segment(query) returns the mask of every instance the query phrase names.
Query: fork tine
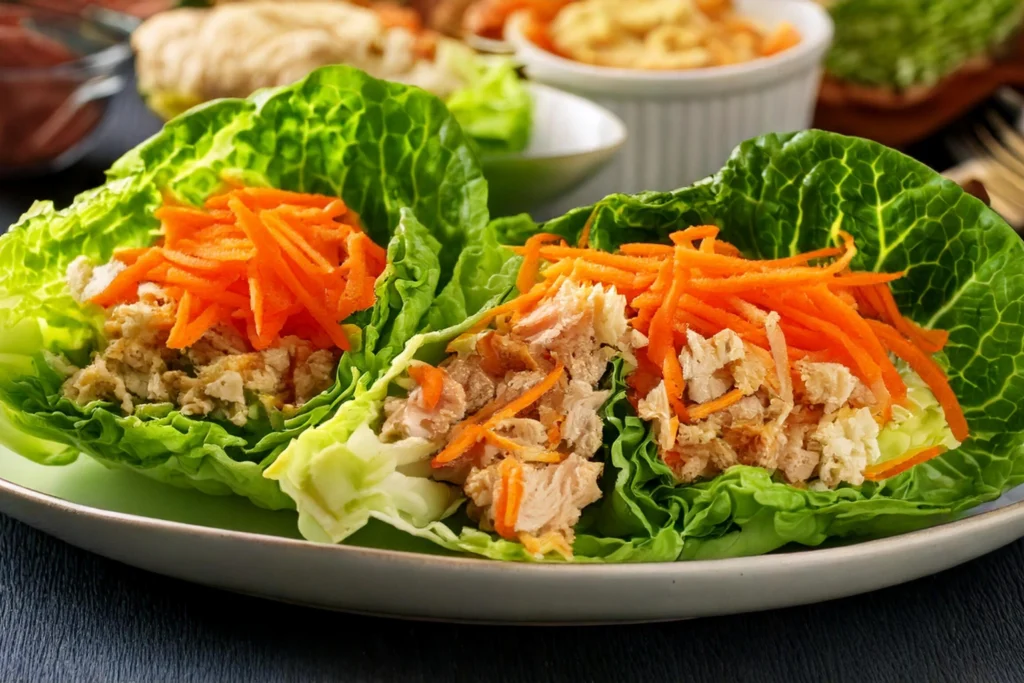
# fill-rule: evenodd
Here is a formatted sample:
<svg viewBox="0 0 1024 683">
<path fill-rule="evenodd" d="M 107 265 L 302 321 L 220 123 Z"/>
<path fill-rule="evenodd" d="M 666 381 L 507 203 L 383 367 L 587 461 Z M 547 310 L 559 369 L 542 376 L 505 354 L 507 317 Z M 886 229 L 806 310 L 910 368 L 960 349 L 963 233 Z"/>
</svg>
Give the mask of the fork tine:
<svg viewBox="0 0 1024 683">
<path fill-rule="evenodd" d="M 1018 187 L 1020 192 L 1024 194 L 1024 162 L 1005 149 L 986 127 L 979 126 L 975 132 L 997 168 L 999 168 L 1005 180 Z"/>
<path fill-rule="evenodd" d="M 1006 147 L 1020 159 L 1024 160 L 1024 137 L 1015 129 L 1008 124 L 1003 118 L 993 111 L 989 111 L 986 116 L 990 124 L 995 130 L 996 134 Z"/>
<path fill-rule="evenodd" d="M 1013 88 L 1009 87 L 1001 87 L 995 92 L 996 98 L 1016 108 L 1024 109 L 1024 96 Z"/>
<path fill-rule="evenodd" d="M 1019 199 L 1022 195 L 1021 186 L 1008 181 L 999 168 L 987 162 L 985 175 L 982 181 L 989 192 L 992 205 L 1007 221 L 1017 225 L 1024 221 L 1024 203 Z"/>
</svg>

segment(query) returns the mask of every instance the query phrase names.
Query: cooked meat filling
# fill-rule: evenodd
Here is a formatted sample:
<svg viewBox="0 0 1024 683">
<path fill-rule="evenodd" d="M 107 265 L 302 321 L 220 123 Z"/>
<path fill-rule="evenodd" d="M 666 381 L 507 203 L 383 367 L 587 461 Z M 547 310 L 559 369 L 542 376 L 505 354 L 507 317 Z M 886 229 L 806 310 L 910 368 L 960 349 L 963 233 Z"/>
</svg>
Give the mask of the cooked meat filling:
<svg viewBox="0 0 1024 683">
<path fill-rule="evenodd" d="M 168 337 L 175 321 L 176 302 L 159 287 L 148 282 L 140 286 L 138 301 L 109 308 L 104 326 L 107 344 L 84 369 L 61 363 L 54 366 L 69 376 L 62 389 L 65 396 L 82 405 L 97 401 L 117 402 L 125 414 L 132 414 L 139 404 L 172 403 L 188 416 L 212 416 L 242 426 L 250 419 L 257 402 L 283 410 L 299 407 L 332 385 L 338 358 L 332 350 L 317 350 L 311 343 L 293 336 L 283 338 L 277 346 L 254 353 L 241 332 L 224 323 L 210 330 L 197 343 L 182 352 L 167 348 Z M 84 259 L 78 259 L 69 267 L 68 280 L 73 296 L 82 303 L 106 287 L 119 270 L 113 264 L 92 269 Z"/>
<path fill-rule="evenodd" d="M 469 510 L 483 528 L 519 539 L 532 553 L 553 550 L 569 556 L 576 526 L 583 509 L 601 497 L 599 481 L 604 465 L 594 459 L 603 443 L 603 423 L 599 412 L 611 392 L 598 388 L 614 355 L 630 356 L 647 341 L 629 328 L 626 317 L 626 300 L 613 289 L 565 282 L 551 298 L 517 321 L 499 321 L 496 329 L 460 338 L 451 347 L 458 351 L 438 367 L 444 378 L 440 397 L 432 408 L 423 386 L 415 386 L 406 398 L 389 398 L 385 405 L 386 420 L 381 435 L 391 441 L 418 436 L 436 441 L 438 452 L 458 438 L 463 431 L 525 395 L 550 377 L 557 366 L 564 369 L 550 389 L 514 416 L 496 421 L 491 431 L 494 437 L 477 442 L 464 456 L 435 471 L 436 478 L 461 486 L 470 502 Z M 498 517 L 508 518 L 507 483 L 501 475 L 508 459 L 517 462 L 520 493 L 511 528 L 504 528 Z"/>
<path fill-rule="evenodd" d="M 815 478 L 831 489 L 843 482 L 858 485 L 864 482 L 864 467 L 877 459 L 879 428 L 868 407 L 873 401 L 871 391 L 844 366 L 837 363 L 798 361 L 792 374 L 799 378 L 798 386 L 782 387 L 793 377 L 780 375 L 772 358 L 745 342 L 732 330 L 723 330 L 708 339 L 689 329 L 679 356 L 688 399 L 694 404 L 705 404 L 733 396 L 707 416 L 682 425 L 673 415 L 665 383 L 661 382 L 636 402 L 639 416 L 653 422 L 659 450 L 679 481 L 685 483 L 712 477 L 734 465 L 748 465 L 778 471 L 788 483 L 803 484 Z"/>
</svg>

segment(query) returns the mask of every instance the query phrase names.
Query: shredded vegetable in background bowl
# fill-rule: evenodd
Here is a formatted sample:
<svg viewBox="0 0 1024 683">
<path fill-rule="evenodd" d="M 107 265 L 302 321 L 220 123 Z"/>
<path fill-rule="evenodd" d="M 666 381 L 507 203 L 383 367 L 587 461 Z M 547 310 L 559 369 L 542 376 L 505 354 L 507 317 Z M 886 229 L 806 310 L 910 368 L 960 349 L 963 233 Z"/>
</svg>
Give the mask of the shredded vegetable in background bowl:
<svg viewBox="0 0 1024 683">
<path fill-rule="evenodd" d="M 18 452 L 48 464 L 67 464 L 83 451 L 105 463 L 211 493 L 237 493 L 271 509 L 293 505 L 261 472 L 294 436 L 324 420 L 386 368 L 412 335 L 474 312 L 505 291 L 501 276 L 469 295 L 464 282 L 500 273 L 506 258 L 481 252 L 487 217 L 487 191 L 472 148 L 440 100 L 421 89 L 380 81 L 349 67 L 327 67 L 288 87 L 264 90 L 250 100 L 219 100 L 180 117 L 113 165 L 105 185 L 80 196 L 61 212 L 48 203 L 36 203 L 0 242 L 0 402 L 8 423 L 42 440 L 32 449 L 18 436 Z"/>
<path fill-rule="evenodd" d="M 140 93 L 157 114 L 167 119 L 203 102 L 222 97 L 246 97 L 264 87 L 284 86 L 317 68 L 331 64 L 348 64 L 381 79 L 418 86 L 442 98 L 480 152 L 517 153 L 526 148 L 531 134 L 533 105 L 530 95 L 517 74 L 514 63 L 506 58 L 480 55 L 462 43 L 425 28 L 415 11 L 382 2 L 368 8 L 346 2 L 327 1 L 286 3 L 262 0 L 253 2 L 214 3 L 212 7 L 175 9 L 150 18 L 133 34 L 132 44 L 137 56 Z"/>
</svg>

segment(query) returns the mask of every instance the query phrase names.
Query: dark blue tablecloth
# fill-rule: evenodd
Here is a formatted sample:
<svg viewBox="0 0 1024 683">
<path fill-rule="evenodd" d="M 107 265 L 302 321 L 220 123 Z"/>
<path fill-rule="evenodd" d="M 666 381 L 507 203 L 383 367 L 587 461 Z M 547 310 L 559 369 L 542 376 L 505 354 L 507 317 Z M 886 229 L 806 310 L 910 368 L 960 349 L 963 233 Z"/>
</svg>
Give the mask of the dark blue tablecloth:
<svg viewBox="0 0 1024 683">
<path fill-rule="evenodd" d="M 502 681 L 530 683 L 549 681 L 778 681 L 786 683 L 800 681 L 1024 681 L 1024 541 L 956 569 L 903 586 L 825 604 L 749 615 L 646 626 L 535 629 L 439 625 L 370 619 L 288 606 L 203 588 L 139 571 L 76 549 L 0 515 L 0 681 L 373 681 Z M 102 181 L 102 172 L 118 155 L 159 128 L 133 95 L 119 99 L 99 147 L 73 169 L 44 179 L 0 182 L 0 230 L 38 198 L 50 198 L 64 205 L 78 192 Z"/>
</svg>

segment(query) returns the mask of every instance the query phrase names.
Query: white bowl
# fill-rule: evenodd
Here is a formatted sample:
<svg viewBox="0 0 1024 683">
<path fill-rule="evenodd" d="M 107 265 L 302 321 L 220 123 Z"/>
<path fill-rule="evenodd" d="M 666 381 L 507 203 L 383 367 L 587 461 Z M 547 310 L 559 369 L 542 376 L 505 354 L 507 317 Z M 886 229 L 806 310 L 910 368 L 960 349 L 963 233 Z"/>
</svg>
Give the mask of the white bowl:
<svg viewBox="0 0 1024 683">
<path fill-rule="evenodd" d="M 578 187 L 608 165 L 627 140 L 626 127 L 620 119 L 608 110 L 588 100 L 551 87 L 531 83 L 529 87 L 534 103 L 534 126 L 528 148 L 517 154 L 484 154 L 481 160 L 489 188 L 491 216 L 505 216 L 525 212 L 540 220 L 537 210 Z"/>
<path fill-rule="evenodd" d="M 742 64 L 680 71 L 647 71 L 593 66 L 562 58 L 533 44 L 523 33 L 524 14 L 513 15 L 506 27 L 506 39 L 516 47 L 516 57 L 531 79 L 582 95 L 608 108 L 624 120 L 630 135 L 619 161 L 565 202 L 583 206 L 614 192 L 633 193 L 648 190 L 671 190 L 686 186 L 718 170 L 738 143 L 766 133 L 804 130 L 811 124 L 824 56 L 832 41 L 833 23 L 826 10 L 811 0 L 737 0 L 737 12 L 770 26 L 787 20 L 801 33 L 801 43 L 781 53 Z"/>
<path fill-rule="evenodd" d="M 468 31 L 463 37 L 463 41 L 469 46 L 474 49 L 485 53 L 496 54 L 513 54 L 516 50 L 511 44 L 503 40 L 497 40 L 478 35 Z"/>
</svg>

